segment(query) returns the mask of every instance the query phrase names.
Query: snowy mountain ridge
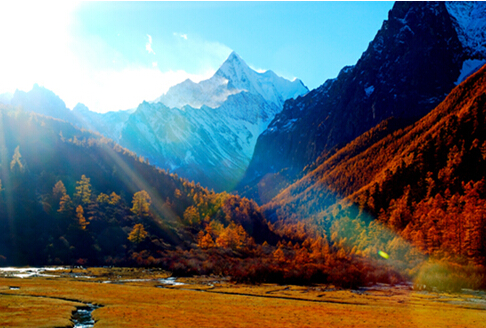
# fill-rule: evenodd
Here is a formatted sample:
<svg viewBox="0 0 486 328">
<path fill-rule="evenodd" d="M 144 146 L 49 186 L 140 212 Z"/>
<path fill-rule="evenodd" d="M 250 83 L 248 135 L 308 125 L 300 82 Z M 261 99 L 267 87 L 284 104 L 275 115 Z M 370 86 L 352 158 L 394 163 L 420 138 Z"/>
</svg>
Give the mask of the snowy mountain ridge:
<svg viewBox="0 0 486 328">
<path fill-rule="evenodd" d="M 445 4 L 447 10 L 452 19 L 460 42 L 462 43 L 463 47 L 470 50 L 472 56 L 479 55 L 486 56 L 486 2 L 468 1 L 447 1 Z"/>
<path fill-rule="evenodd" d="M 457 85 L 463 81 L 469 76 L 476 71 L 486 63 L 486 2 L 460 1 L 446 1 L 445 6 L 453 22 L 459 40 L 463 46 L 470 54 L 470 58 L 466 59 L 463 63 L 460 74 L 455 84 Z"/>
<path fill-rule="evenodd" d="M 261 73 L 252 70 L 236 52 L 232 52 L 227 59 L 210 79 L 196 83 L 188 79 L 181 83 L 170 88 L 166 93 L 158 98 L 153 102 L 160 102 L 171 108 L 182 108 L 187 105 L 195 108 L 199 108 L 204 105 L 214 108 L 219 106 L 226 101 L 229 96 L 245 91 L 254 94 L 259 94 L 268 102 L 273 103 L 279 107 L 283 106 L 284 101 L 290 98 L 295 98 L 308 92 L 308 90 L 299 79 L 291 81 L 278 76 L 271 70 Z"/>
<path fill-rule="evenodd" d="M 172 87 L 154 102 L 143 102 L 129 118 L 121 131 L 119 143 L 145 157 L 152 163 L 162 168 L 168 168 L 182 176 L 199 182 L 203 185 L 216 190 L 231 190 L 242 177 L 252 157 L 257 139 L 277 114 L 282 110 L 285 100 L 305 94 L 309 91 L 300 80 L 289 81 L 270 71 L 259 73 L 250 68 L 234 51 L 211 78 L 198 83 L 188 80 Z"/>
</svg>

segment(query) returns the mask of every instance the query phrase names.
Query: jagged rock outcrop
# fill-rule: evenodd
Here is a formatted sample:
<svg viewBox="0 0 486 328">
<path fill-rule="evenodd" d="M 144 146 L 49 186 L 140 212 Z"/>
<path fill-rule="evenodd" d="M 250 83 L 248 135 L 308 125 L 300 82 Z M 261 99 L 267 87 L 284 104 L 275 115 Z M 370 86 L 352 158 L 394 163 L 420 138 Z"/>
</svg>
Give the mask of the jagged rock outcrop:
<svg viewBox="0 0 486 328">
<path fill-rule="evenodd" d="M 375 37 L 356 65 L 343 68 L 337 78 L 327 81 L 320 87 L 301 97 L 287 101 L 282 112 L 278 114 L 258 139 L 253 157 L 245 176 L 237 189 L 249 196 L 259 200 L 257 185 L 262 179 L 285 169 L 286 176 L 295 177 L 305 166 L 310 165 L 324 152 L 331 152 L 349 142 L 385 119 L 393 117 L 413 122 L 426 114 L 444 99 L 454 86 L 477 69 L 486 57 L 484 46 L 486 39 L 484 33 L 478 33 L 470 27 L 481 25 L 486 6 L 482 3 L 471 4 L 434 2 L 397 2 Z"/>
</svg>

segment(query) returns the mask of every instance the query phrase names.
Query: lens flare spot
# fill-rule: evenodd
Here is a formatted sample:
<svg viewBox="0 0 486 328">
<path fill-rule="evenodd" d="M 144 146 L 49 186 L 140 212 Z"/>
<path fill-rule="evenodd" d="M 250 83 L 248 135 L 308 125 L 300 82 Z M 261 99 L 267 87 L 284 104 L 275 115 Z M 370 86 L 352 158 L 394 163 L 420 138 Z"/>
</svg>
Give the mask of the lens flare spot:
<svg viewBox="0 0 486 328">
<path fill-rule="evenodd" d="M 386 253 L 382 251 L 378 251 L 378 255 L 379 255 L 385 259 L 389 259 L 389 255 Z"/>
</svg>

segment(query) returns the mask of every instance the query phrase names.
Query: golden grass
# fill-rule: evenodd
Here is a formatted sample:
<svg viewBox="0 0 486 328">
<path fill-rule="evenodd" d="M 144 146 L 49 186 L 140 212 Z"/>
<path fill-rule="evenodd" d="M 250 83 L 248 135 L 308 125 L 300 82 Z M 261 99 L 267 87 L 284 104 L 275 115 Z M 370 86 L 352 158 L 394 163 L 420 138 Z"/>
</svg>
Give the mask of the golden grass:
<svg viewBox="0 0 486 328">
<path fill-rule="evenodd" d="M 14 295 L 38 295 L 91 302 L 104 305 L 93 312 L 93 316 L 97 321 L 94 328 L 113 327 L 315 327 L 478 327 L 486 322 L 485 300 L 473 295 L 453 295 L 419 292 L 398 289 L 380 290 L 369 290 L 365 296 L 348 291 L 327 291 L 324 286 L 308 287 L 268 285 L 253 286 L 225 283 L 216 283 L 209 287 L 203 279 L 180 279 L 191 284 L 169 288 L 155 288 L 156 282 L 140 282 L 121 284 L 109 284 L 69 278 L 48 279 L 44 278 L 20 279 L 10 279 L 2 278 L 0 282 L 0 293 Z M 21 299 L 24 307 L 27 303 L 33 307 L 48 308 L 54 300 L 46 298 L 31 298 L 17 296 Z M 52 316 L 53 320 L 61 318 L 68 320 L 70 316 L 70 310 Z M 0 310 L 0 322 L 7 320 L 9 315 Z M 58 327 L 63 325 L 53 322 L 51 326 L 34 325 L 33 327 Z M 31 316 L 30 312 L 18 312 L 16 317 Z M 21 290 L 9 290 L 8 285 L 19 285 Z M 10 296 L 0 295 L 2 305 Z M 476 298 L 478 302 L 469 302 L 469 298 Z M 185 290 L 189 288 L 207 291 Z M 58 301 L 68 306 L 69 302 Z M 150 275 L 155 273 L 145 272 Z"/>
<path fill-rule="evenodd" d="M 46 327 L 68 327 L 72 325 L 70 318 L 73 311 L 82 304 L 67 301 L 34 297 L 11 295 L 0 295 L 0 327 L 35 327 L 39 328 Z"/>
</svg>

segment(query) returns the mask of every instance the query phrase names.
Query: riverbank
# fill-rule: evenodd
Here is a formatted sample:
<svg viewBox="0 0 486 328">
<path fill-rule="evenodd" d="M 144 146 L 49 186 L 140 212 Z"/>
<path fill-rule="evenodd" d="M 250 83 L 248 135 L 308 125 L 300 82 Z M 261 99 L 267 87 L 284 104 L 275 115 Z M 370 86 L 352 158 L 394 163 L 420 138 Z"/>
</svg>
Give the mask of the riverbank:
<svg viewBox="0 0 486 328">
<path fill-rule="evenodd" d="M 75 309 L 89 303 L 102 306 L 93 311 L 94 327 L 312 327 L 331 326 L 376 327 L 477 327 L 483 324 L 486 316 L 486 297 L 483 292 L 464 291 L 458 294 L 434 293 L 412 290 L 410 286 L 375 286 L 358 290 L 337 290 L 330 286 L 284 286 L 265 284 L 259 286 L 235 284 L 217 277 L 206 277 L 167 279 L 170 273 L 154 270 L 111 268 L 78 269 L 65 269 L 48 273 L 59 277 L 0 278 L 0 327 L 73 327 L 72 314 Z"/>
</svg>

